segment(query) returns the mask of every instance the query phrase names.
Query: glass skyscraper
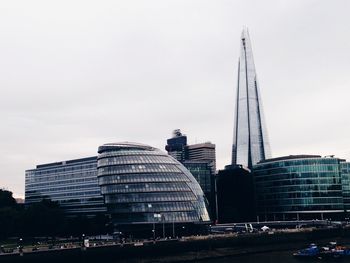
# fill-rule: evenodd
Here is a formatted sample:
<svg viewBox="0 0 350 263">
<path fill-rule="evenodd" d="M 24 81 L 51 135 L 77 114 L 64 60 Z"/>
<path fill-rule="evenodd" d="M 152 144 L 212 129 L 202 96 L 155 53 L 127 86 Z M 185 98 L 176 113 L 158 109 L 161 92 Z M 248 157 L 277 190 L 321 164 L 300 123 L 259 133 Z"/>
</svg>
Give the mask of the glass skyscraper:
<svg viewBox="0 0 350 263">
<path fill-rule="evenodd" d="M 241 47 L 238 68 L 238 76 L 235 115 L 234 131 L 232 153 L 232 164 L 240 164 L 251 168 L 252 166 L 260 161 L 270 157 L 270 150 L 264 120 L 261 99 L 253 57 L 252 49 L 248 31 L 245 27 L 242 32 L 241 39 Z"/>
</svg>

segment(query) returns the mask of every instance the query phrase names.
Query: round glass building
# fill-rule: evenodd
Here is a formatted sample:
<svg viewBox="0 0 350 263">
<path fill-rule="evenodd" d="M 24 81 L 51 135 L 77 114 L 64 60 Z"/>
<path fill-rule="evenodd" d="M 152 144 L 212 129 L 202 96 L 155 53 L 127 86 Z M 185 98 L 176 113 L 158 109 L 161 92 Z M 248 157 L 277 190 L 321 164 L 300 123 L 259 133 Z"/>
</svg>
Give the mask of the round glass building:
<svg viewBox="0 0 350 263">
<path fill-rule="evenodd" d="M 180 163 L 170 156 L 157 149 L 147 145 L 125 142 L 127 143 L 118 143 L 104 144 L 98 148 L 98 180 L 108 211 L 111 215 L 113 223 L 116 229 L 120 230 L 129 231 L 142 227 L 152 226 L 155 232 L 154 225 L 162 225 L 164 234 L 164 226 L 166 225 L 174 231 L 175 225 L 185 229 L 186 224 L 194 224 L 198 225 L 209 223 L 210 219 L 206 208 L 204 195 L 198 183 L 189 171 Z"/>
</svg>

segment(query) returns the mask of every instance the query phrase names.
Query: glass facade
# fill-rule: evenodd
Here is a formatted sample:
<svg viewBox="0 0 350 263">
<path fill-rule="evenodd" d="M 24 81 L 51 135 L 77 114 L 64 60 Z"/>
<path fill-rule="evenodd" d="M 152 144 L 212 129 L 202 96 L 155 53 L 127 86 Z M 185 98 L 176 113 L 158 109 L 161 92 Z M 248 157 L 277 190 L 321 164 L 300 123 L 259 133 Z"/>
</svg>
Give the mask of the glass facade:
<svg viewBox="0 0 350 263">
<path fill-rule="evenodd" d="M 212 220 L 216 220 L 216 209 L 215 186 L 215 174 L 213 171 L 213 162 L 197 161 L 184 161 L 182 164 L 188 169 L 197 181 L 201 187 L 203 191 L 208 202 L 208 209 Z"/>
<path fill-rule="evenodd" d="M 344 203 L 344 208 L 349 214 L 350 212 L 350 163 L 348 162 L 342 162 L 341 165 L 342 183 L 342 187 Z"/>
<path fill-rule="evenodd" d="M 201 161 L 186 161 L 182 163 L 191 173 L 197 181 L 205 194 L 213 192 L 214 178 L 214 176 L 212 172 L 212 167 L 209 163 Z"/>
<path fill-rule="evenodd" d="M 306 217 L 306 214 L 312 214 L 313 218 L 317 214 L 322 217 L 326 214 L 333 213 L 340 213 L 344 212 L 344 202 L 343 195 L 348 189 L 348 182 L 343 179 L 348 178 L 349 174 L 342 175 L 341 169 L 347 170 L 348 166 L 342 164 L 344 160 L 331 157 L 311 156 L 301 155 L 299 156 L 290 156 L 263 161 L 253 167 L 256 196 L 257 211 L 260 216 L 272 218 L 278 216 L 289 217 L 296 218 L 302 216 Z"/>
<path fill-rule="evenodd" d="M 79 159 L 53 163 L 49 164 L 37 165 L 35 169 L 25 171 L 25 203 L 29 204 L 41 201 L 42 199 L 47 198 L 58 202 L 63 209 L 70 215 L 77 215 L 81 214 L 88 215 L 95 215 L 98 213 L 105 213 L 107 210 L 104 204 L 103 197 L 100 190 L 97 179 L 97 156 Z"/>
<path fill-rule="evenodd" d="M 210 216 L 214 221 L 216 218 L 216 211 L 215 188 L 216 159 L 215 146 L 216 145 L 209 142 L 201 143 L 197 144 L 187 145 L 187 139 L 186 135 L 182 134 L 180 130 L 178 129 L 173 131 L 173 138 L 168 139 L 165 148 L 169 155 L 173 157 L 184 165 L 191 173 L 195 178 L 201 187 L 204 193 L 207 200 Z"/>
<path fill-rule="evenodd" d="M 188 170 L 183 165 L 173 158 L 157 149 L 146 145 L 131 143 L 118 143 L 114 144 L 106 144 L 98 148 L 98 181 L 109 212 L 115 225 L 146 224 L 151 224 L 159 222 L 172 223 L 204 223 L 210 221 L 208 213 L 205 204 L 204 194 L 196 180 Z"/>
<path fill-rule="evenodd" d="M 266 128 L 263 113 L 261 98 L 255 68 L 251 44 L 249 36 L 248 30 L 244 29 L 241 36 L 241 49 L 238 67 L 238 77 L 235 114 L 233 145 L 232 148 L 232 164 L 240 164 L 251 168 L 252 166 L 260 161 L 270 157 L 270 150 Z"/>
</svg>

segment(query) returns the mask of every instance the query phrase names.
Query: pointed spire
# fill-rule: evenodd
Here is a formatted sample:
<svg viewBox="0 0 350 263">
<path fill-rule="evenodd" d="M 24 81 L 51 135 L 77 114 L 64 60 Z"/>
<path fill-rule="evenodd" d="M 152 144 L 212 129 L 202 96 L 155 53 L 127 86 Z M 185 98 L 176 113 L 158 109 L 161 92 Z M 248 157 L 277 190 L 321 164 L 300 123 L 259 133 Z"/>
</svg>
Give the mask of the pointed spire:
<svg viewBox="0 0 350 263">
<path fill-rule="evenodd" d="M 244 39 L 250 38 L 249 37 L 248 27 L 247 26 L 243 26 L 242 33 L 241 32 L 241 37 L 242 41 Z"/>
<path fill-rule="evenodd" d="M 232 164 L 240 164 L 251 167 L 258 162 L 266 158 L 270 157 L 269 145 L 264 120 L 259 88 L 257 80 L 253 56 L 249 34 L 247 27 L 244 27 L 241 36 L 241 47 L 238 71 L 238 80 L 236 104 L 235 122 L 233 147 L 232 148 Z"/>
</svg>

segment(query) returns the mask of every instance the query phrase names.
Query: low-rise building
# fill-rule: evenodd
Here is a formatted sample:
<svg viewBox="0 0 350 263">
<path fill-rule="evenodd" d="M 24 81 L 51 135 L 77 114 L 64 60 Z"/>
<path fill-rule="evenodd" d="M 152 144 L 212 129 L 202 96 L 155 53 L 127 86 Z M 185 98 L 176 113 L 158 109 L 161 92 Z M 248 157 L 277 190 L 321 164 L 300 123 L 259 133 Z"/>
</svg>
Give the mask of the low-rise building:
<svg viewBox="0 0 350 263">
<path fill-rule="evenodd" d="M 163 226 L 162 234 L 168 236 L 174 234 L 175 230 L 184 229 L 195 231 L 196 227 L 210 223 L 210 219 L 205 204 L 205 198 L 202 190 L 195 178 L 180 162 L 158 149 L 143 144 L 123 142 L 119 143 L 104 144 L 98 148 L 98 181 L 115 228 L 125 233 L 138 231 L 146 233 L 156 231 L 155 227 Z"/>
<path fill-rule="evenodd" d="M 317 155 L 292 155 L 283 157 L 268 159 L 260 162 L 253 167 L 257 210 L 258 216 L 263 220 L 277 220 L 318 219 L 327 219 L 325 218 L 339 219 L 344 218 L 344 214 L 349 208 L 350 187 L 349 186 L 349 164 L 342 159 L 336 158 L 332 156 L 324 157 Z"/>
<path fill-rule="evenodd" d="M 39 202 L 44 199 L 49 199 L 53 201 L 57 201 L 67 214 L 72 216 L 81 215 L 94 216 L 100 213 L 104 213 L 107 211 L 100 190 L 97 179 L 97 156 L 90 157 L 38 165 L 35 169 L 25 170 L 25 204 L 29 205 L 36 202 Z"/>
</svg>

